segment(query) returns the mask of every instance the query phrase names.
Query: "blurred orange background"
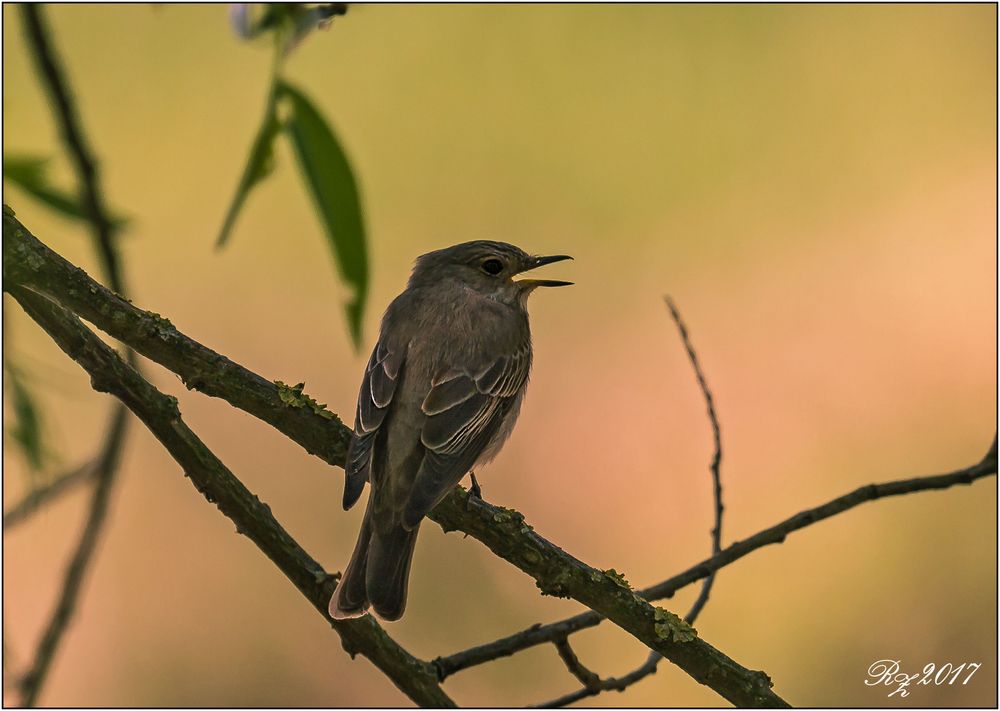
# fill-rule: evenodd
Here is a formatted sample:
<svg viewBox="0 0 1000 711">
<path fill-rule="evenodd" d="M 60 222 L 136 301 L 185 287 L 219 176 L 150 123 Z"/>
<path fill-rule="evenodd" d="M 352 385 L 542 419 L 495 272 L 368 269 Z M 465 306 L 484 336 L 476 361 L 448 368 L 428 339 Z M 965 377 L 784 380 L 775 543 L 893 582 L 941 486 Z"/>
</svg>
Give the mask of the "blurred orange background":
<svg viewBox="0 0 1000 711">
<path fill-rule="evenodd" d="M 415 255 L 467 239 L 502 239 L 536 253 L 571 253 L 577 259 L 545 270 L 578 285 L 532 298 L 535 370 L 519 426 L 500 458 L 480 475 L 486 499 L 521 510 L 538 532 L 593 566 L 622 570 L 637 587 L 660 581 L 709 553 L 711 434 L 701 396 L 661 295 L 671 293 L 685 317 L 716 399 L 724 438 L 725 545 L 866 483 L 949 471 L 980 460 L 996 428 L 996 7 L 982 4 L 806 6 L 356 6 L 290 56 L 286 74 L 324 108 L 352 160 L 364 198 L 372 274 L 363 353 L 351 349 L 341 306 L 345 295 L 286 143 L 279 143 L 277 170 L 249 199 L 226 251 L 212 246 L 262 113 L 271 53 L 234 37 L 224 6 L 55 6 L 45 9 L 103 171 L 108 202 L 133 218 L 121 245 L 134 303 L 163 314 L 186 333 L 268 378 L 297 383 L 348 420 L 382 309 L 403 286 Z M 746 666 L 768 671 L 779 694 L 796 706 L 996 705 L 996 479 L 966 487 L 869 503 L 724 568 L 697 627 L 703 637 Z M 41 703 L 60 706 L 409 705 L 409 701 L 363 657 L 351 662 L 335 635 L 274 567 L 196 492 L 148 431 L 133 427 L 107 529 Z M 426 660 L 579 611 L 576 602 L 540 597 L 532 581 L 472 540 L 425 525 L 416 553 L 407 615 L 389 631 L 407 649 Z M 175 375 L 149 364 L 151 380 L 178 399 L 187 422 L 323 566 L 338 571 L 350 554 L 362 511 L 341 511 L 342 475 L 248 415 L 183 387 Z M 25 664 L 52 606 L 89 497 L 82 488 L 4 536 L 4 615 L 11 668 Z M 33 376 L 62 469 L 92 455 L 112 403 L 9 302 L 4 343 Z M 71 187 L 72 175 L 25 48 L 17 8 L 4 5 L 4 151 L 52 156 L 56 182 Z M 549 645 L 447 679 L 444 689 L 465 706 L 539 703 L 577 687 Z M 887 657 L 915 673 L 928 663 L 982 662 L 968 686 L 920 686 L 905 700 L 863 685 L 868 666 Z M 623 693 L 592 698 L 580 705 L 723 705 L 723 700 L 664 661 L 658 673 Z M 12 187 L 3 197 L 33 232 L 71 261 L 99 274 L 84 228 L 54 216 Z M 644 647 L 608 624 L 573 638 L 583 662 L 603 675 L 624 673 L 645 659 Z M 21 458 L 8 446 L 4 454 L 4 507 L 20 499 L 29 481 Z M 696 593 L 692 586 L 664 604 L 683 615 Z"/>
</svg>

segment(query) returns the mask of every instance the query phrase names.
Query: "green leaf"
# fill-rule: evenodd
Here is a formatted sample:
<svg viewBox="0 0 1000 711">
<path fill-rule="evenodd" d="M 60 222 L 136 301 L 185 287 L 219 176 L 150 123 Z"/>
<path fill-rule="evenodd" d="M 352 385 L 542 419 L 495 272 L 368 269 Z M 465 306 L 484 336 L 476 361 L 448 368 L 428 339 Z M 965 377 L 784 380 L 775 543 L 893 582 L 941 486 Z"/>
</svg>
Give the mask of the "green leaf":
<svg viewBox="0 0 1000 711">
<path fill-rule="evenodd" d="M 24 155 L 3 155 L 3 177 L 30 195 L 59 213 L 72 219 L 85 220 L 89 218 L 78 198 L 50 185 L 46 176 L 47 158 Z M 111 221 L 113 229 L 119 229 L 125 225 L 127 219 L 113 214 Z"/>
<path fill-rule="evenodd" d="M 287 100 L 290 106 L 290 113 L 284 127 L 293 145 L 298 162 L 323 226 L 341 277 L 353 289 L 353 297 L 346 305 L 348 324 L 356 348 L 361 342 L 361 325 L 367 296 L 368 270 L 365 232 L 358 188 L 349 162 L 333 131 L 318 110 L 299 90 L 282 81 L 278 86 L 279 96 Z"/>
<path fill-rule="evenodd" d="M 19 369 L 6 359 L 4 364 L 9 387 L 8 392 L 13 410 L 12 421 L 8 426 L 7 433 L 21 450 L 31 473 L 37 473 L 43 469 L 49 458 L 44 442 L 42 418 L 33 394 L 27 385 Z"/>
<path fill-rule="evenodd" d="M 216 249 L 222 248 L 229 238 L 237 216 L 245 201 L 249 191 L 266 177 L 272 171 L 274 162 L 273 149 L 274 138 L 280 130 L 280 123 L 276 117 L 273 87 L 266 107 L 264 120 L 252 145 L 246 166 L 238 185 L 236 193 L 225 216 L 224 222 L 216 241 Z"/>
</svg>

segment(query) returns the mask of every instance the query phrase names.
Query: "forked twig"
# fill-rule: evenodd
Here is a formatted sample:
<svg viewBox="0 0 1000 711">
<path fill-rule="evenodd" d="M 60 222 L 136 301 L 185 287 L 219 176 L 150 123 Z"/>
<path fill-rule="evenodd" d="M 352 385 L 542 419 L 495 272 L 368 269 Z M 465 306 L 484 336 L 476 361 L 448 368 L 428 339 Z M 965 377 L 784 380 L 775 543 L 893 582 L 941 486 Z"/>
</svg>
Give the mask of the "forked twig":
<svg viewBox="0 0 1000 711">
<path fill-rule="evenodd" d="M 714 556 L 721 551 L 722 518 L 724 510 L 720 472 L 722 457 L 721 432 L 713 396 L 708 385 L 685 324 L 674 302 L 668 294 L 664 299 L 681 338 L 705 402 L 713 434 L 714 451 L 710 466 L 713 489 L 714 511 L 714 525 L 711 531 L 711 549 Z M 654 651 L 649 653 L 644 662 L 632 671 L 620 677 L 610 677 L 603 679 L 582 665 L 569 647 L 568 636 L 564 636 L 553 641 L 566 666 L 583 684 L 581 689 L 539 705 L 544 708 L 558 708 L 606 691 L 623 691 L 630 686 L 655 673 L 662 656 Z M 685 617 L 686 622 L 693 625 L 708 600 L 717 571 L 713 570 L 704 580 L 699 594 Z M 579 669 L 584 669 L 589 676 L 581 676 Z"/>
</svg>

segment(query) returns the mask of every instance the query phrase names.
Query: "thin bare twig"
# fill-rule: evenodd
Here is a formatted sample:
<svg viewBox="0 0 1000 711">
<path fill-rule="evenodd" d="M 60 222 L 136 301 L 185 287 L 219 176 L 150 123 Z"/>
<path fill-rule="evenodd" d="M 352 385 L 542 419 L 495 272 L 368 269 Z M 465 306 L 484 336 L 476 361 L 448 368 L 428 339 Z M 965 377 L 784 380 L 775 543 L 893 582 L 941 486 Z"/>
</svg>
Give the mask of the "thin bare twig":
<svg viewBox="0 0 1000 711">
<path fill-rule="evenodd" d="M 599 689 L 601 682 L 601 677 L 581 663 L 575 652 L 570 645 L 568 637 L 562 637 L 554 641 L 554 645 L 567 668 L 581 683 L 586 690 Z"/>
<path fill-rule="evenodd" d="M 713 485 L 714 515 L 714 526 L 711 532 L 711 547 L 713 556 L 721 551 L 722 522 L 724 510 L 720 471 L 723 452 L 721 442 L 721 432 L 713 397 L 692 344 L 686 327 L 672 299 L 666 295 L 665 300 L 672 317 L 677 327 L 705 401 L 713 434 L 714 452 L 710 468 Z M 698 596 L 685 618 L 689 624 L 693 624 L 708 600 L 715 577 L 715 570 L 705 580 Z"/>
<path fill-rule="evenodd" d="M 599 679 L 597 684 L 592 687 L 585 686 L 578 690 L 544 703 L 538 705 L 537 708 L 560 708 L 602 692 L 611 691 L 623 691 L 630 686 L 650 675 L 655 674 L 659 662 L 663 657 L 656 652 L 650 652 L 645 662 L 634 670 L 620 677 L 611 677 L 603 679 Z"/>
<path fill-rule="evenodd" d="M 671 296 L 665 296 L 665 301 L 678 331 L 705 402 L 713 436 L 713 455 L 710 465 L 710 472 L 713 486 L 714 524 L 711 533 L 711 550 L 713 555 L 721 552 L 721 536 L 724 508 L 720 473 L 722 457 L 721 431 L 712 393 L 708 385 L 685 324 Z M 622 677 L 611 677 L 604 679 L 587 669 L 587 673 L 594 677 L 581 677 L 577 670 L 585 668 L 572 652 L 567 636 L 554 640 L 556 647 L 568 668 L 583 684 L 581 689 L 540 705 L 544 708 L 558 708 L 606 691 L 623 691 L 630 686 L 655 673 L 659 662 L 663 658 L 656 652 L 650 652 L 642 664 Z M 715 579 L 716 571 L 712 571 L 704 580 L 699 594 L 684 619 L 688 623 L 693 625 L 707 602 Z"/>
</svg>

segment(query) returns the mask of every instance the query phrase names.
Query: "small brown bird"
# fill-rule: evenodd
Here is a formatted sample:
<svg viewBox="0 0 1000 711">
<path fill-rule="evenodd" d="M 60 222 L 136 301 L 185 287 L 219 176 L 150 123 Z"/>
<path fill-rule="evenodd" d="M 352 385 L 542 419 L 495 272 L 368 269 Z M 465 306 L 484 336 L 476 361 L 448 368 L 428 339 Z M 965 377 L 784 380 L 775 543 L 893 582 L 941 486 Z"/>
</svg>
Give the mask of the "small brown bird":
<svg viewBox="0 0 1000 711">
<path fill-rule="evenodd" d="M 536 257 L 503 242 L 473 241 L 429 253 L 418 258 L 406 290 L 391 303 L 383 318 L 380 335 L 367 365 L 358 398 L 355 425 L 347 456 L 343 507 L 348 510 L 359 498 L 367 480 L 372 487 L 355 550 L 328 606 L 334 619 L 359 617 L 371 607 L 382 620 L 398 620 L 405 609 L 409 568 L 421 519 L 472 469 L 493 460 L 512 431 L 528 381 L 533 354 L 525 301 L 536 287 L 565 286 L 571 282 L 513 278 L 520 273 L 570 257 L 565 255 Z"/>
</svg>

